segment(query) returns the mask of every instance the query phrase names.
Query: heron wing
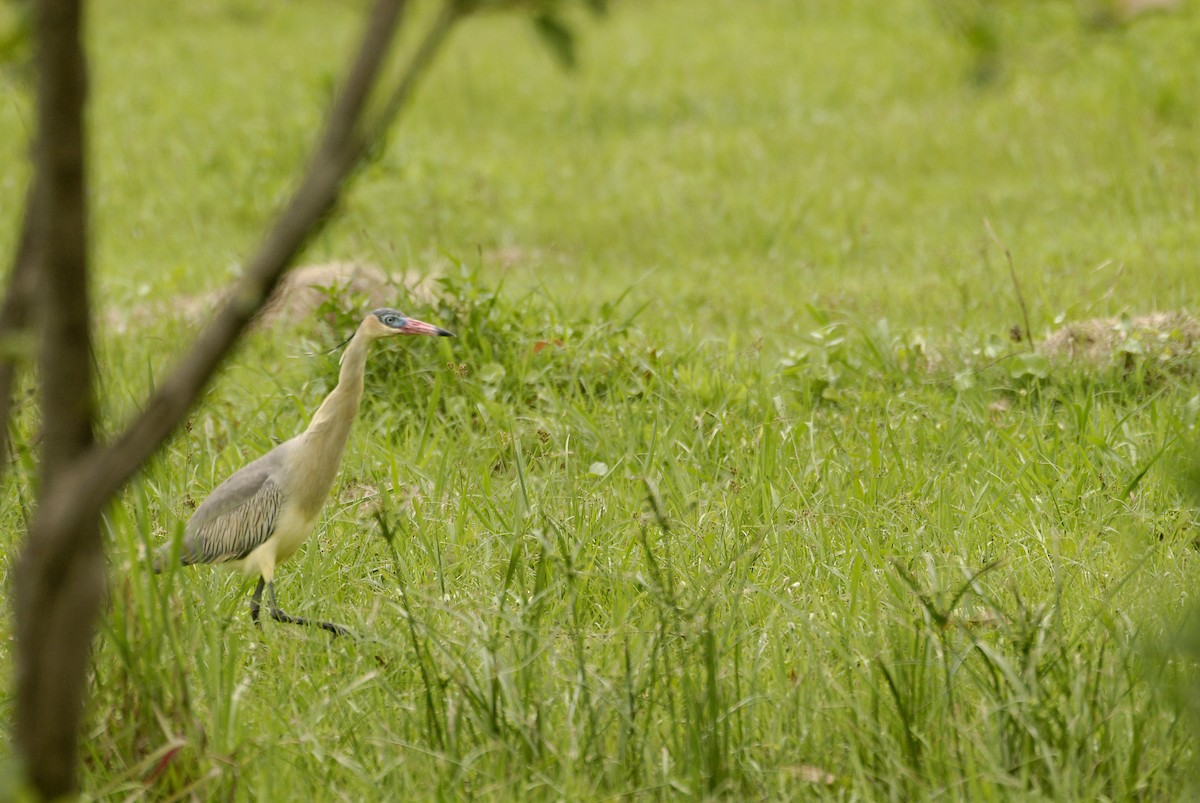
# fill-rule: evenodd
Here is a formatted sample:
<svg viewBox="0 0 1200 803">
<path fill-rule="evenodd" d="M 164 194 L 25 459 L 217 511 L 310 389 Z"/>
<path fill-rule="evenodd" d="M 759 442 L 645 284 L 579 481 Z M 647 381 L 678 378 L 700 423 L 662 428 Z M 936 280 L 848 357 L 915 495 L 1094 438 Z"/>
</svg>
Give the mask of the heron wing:
<svg viewBox="0 0 1200 803">
<path fill-rule="evenodd" d="M 269 539 L 275 530 L 284 501 L 284 495 L 279 475 L 284 456 L 278 448 L 237 471 L 213 491 L 197 509 L 186 527 L 180 555 L 183 564 L 224 562 L 242 559 Z"/>
</svg>

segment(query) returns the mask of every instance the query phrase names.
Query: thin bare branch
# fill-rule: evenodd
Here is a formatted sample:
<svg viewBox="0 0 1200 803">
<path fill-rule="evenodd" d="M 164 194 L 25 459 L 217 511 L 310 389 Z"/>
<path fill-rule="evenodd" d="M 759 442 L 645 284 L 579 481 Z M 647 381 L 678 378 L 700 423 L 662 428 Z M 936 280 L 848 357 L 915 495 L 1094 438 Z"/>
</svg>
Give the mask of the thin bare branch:
<svg viewBox="0 0 1200 803">
<path fill-rule="evenodd" d="M 421 76 L 425 73 L 456 23 L 467 13 L 462 5 L 454 0 L 448 0 L 418 46 L 402 74 L 396 86 L 391 92 L 382 112 L 370 123 L 367 138 L 372 148 L 381 146 L 394 122 L 412 97 Z"/>
<path fill-rule="evenodd" d="M 993 242 L 1001 249 L 1006 258 L 1011 279 L 1023 317 L 1025 338 L 1030 350 L 1034 350 L 1035 344 L 1033 339 L 1027 307 L 1020 286 L 1010 251 L 998 238 L 991 225 L 989 220 L 985 218 L 984 222 L 985 228 Z"/>
<path fill-rule="evenodd" d="M 38 504 L 15 586 L 18 651 L 17 741 L 37 790 L 48 798 L 73 790 L 77 737 L 92 630 L 104 588 L 103 548 L 99 537 L 99 516 L 109 499 L 160 446 L 187 411 L 304 244 L 326 224 L 344 186 L 403 105 L 457 16 L 451 1 L 401 77 L 380 118 L 363 137 L 360 123 L 408 0 L 377 0 L 371 11 L 361 47 L 335 103 L 307 173 L 216 316 L 127 429 L 109 446 L 93 447 L 83 124 L 87 69 L 79 34 L 82 0 L 44 0 L 39 6 L 39 124 L 34 205 L 30 206 L 33 271 L 40 276 L 39 306 L 43 313 L 41 374 L 46 430 Z"/>
<path fill-rule="evenodd" d="M 367 141 L 357 133 L 359 121 L 385 60 L 407 0 L 378 0 L 370 13 L 361 47 L 344 85 L 335 102 L 310 167 L 294 195 L 272 227 L 260 249 L 250 261 L 230 297 L 187 354 L 162 383 L 141 413 L 111 445 L 90 456 L 88 469 L 80 476 L 76 496 L 96 509 L 144 463 L 180 421 L 303 245 L 322 228 L 346 181 L 363 155 Z"/>
</svg>

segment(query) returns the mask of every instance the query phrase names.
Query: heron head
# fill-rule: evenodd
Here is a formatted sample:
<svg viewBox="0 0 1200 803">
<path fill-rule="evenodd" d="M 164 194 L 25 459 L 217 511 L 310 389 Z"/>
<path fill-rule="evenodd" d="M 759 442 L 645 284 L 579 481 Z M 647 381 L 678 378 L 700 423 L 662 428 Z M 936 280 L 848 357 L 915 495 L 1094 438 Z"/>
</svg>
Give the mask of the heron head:
<svg viewBox="0 0 1200 803">
<path fill-rule="evenodd" d="M 453 333 L 430 324 L 407 316 L 397 310 L 389 308 L 381 308 L 372 311 L 365 322 L 376 337 L 383 337 L 397 335 L 421 335 L 453 337 Z"/>
</svg>

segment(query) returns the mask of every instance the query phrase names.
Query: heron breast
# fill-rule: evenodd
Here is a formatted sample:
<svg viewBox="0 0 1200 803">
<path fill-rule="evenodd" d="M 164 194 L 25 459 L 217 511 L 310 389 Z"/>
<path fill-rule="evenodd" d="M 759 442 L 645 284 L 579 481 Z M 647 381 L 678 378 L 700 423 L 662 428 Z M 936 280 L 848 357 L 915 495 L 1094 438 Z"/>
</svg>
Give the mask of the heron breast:
<svg viewBox="0 0 1200 803">
<path fill-rule="evenodd" d="M 306 515 L 297 509 L 286 509 L 281 512 L 279 523 L 272 538 L 276 546 L 275 553 L 277 564 L 291 557 L 305 541 L 315 525 L 319 515 Z"/>
</svg>

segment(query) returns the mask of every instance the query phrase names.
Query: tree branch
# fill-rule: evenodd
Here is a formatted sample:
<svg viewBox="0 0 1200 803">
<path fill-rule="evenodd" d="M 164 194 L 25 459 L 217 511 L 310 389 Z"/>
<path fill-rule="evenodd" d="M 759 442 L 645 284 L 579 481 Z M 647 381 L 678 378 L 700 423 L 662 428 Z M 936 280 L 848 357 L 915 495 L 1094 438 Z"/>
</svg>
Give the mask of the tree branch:
<svg viewBox="0 0 1200 803">
<path fill-rule="evenodd" d="M 13 290 L 19 290 L 28 270 L 37 280 L 41 327 L 40 369 L 45 433 L 37 508 L 14 584 L 18 673 L 16 740 L 33 785 L 44 797 L 57 797 L 74 790 L 78 732 L 93 626 L 103 596 L 105 579 L 99 518 L 110 498 L 151 456 L 180 421 L 303 245 L 324 226 L 346 183 L 405 103 L 457 16 L 457 0 L 450 0 L 399 81 L 378 121 L 362 136 L 360 123 L 408 0 L 375 0 L 357 57 L 336 100 L 307 173 L 213 320 L 123 433 L 110 446 L 94 446 L 87 260 L 84 106 L 86 98 L 86 62 L 80 38 L 82 0 L 43 0 L 38 6 L 38 127 L 35 178 L 23 242 L 13 280 Z M 16 303 L 20 293 L 10 291 L 9 301 Z"/>
<path fill-rule="evenodd" d="M 382 146 L 394 121 L 403 110 L 413 94 L 419 79 L 426 71 L 436 54 L 444 43 L 455 23 L 468 13 L 465 7 L 455 0 L 446 0 L 438 16 L 418 46 L 396 86 L 390 94 L 383 110 L 371 124 L 367 136 L 370 147 L 377 148 Z"/>
<path fill-rule="evenodd" d="M 337 202 L 343 184 L 353 171 L 366 149 L 366 140 L 358 134 L 358 123 L 384 62 L 407 0 L 377 0 L 370 14 L 359 53 L 334 104 L 315 155 L 303 180 L 233 289 L 232 294 L 190 350 L 154 393 L 148 404 L 112 444 L 89 455 L 86 467 L 77 475 L 73 490 L 77 508 L 96 510 L 148 459 L 178 424 L 303 245 L 323 227 L 326 217 Z"/>
</svg>

